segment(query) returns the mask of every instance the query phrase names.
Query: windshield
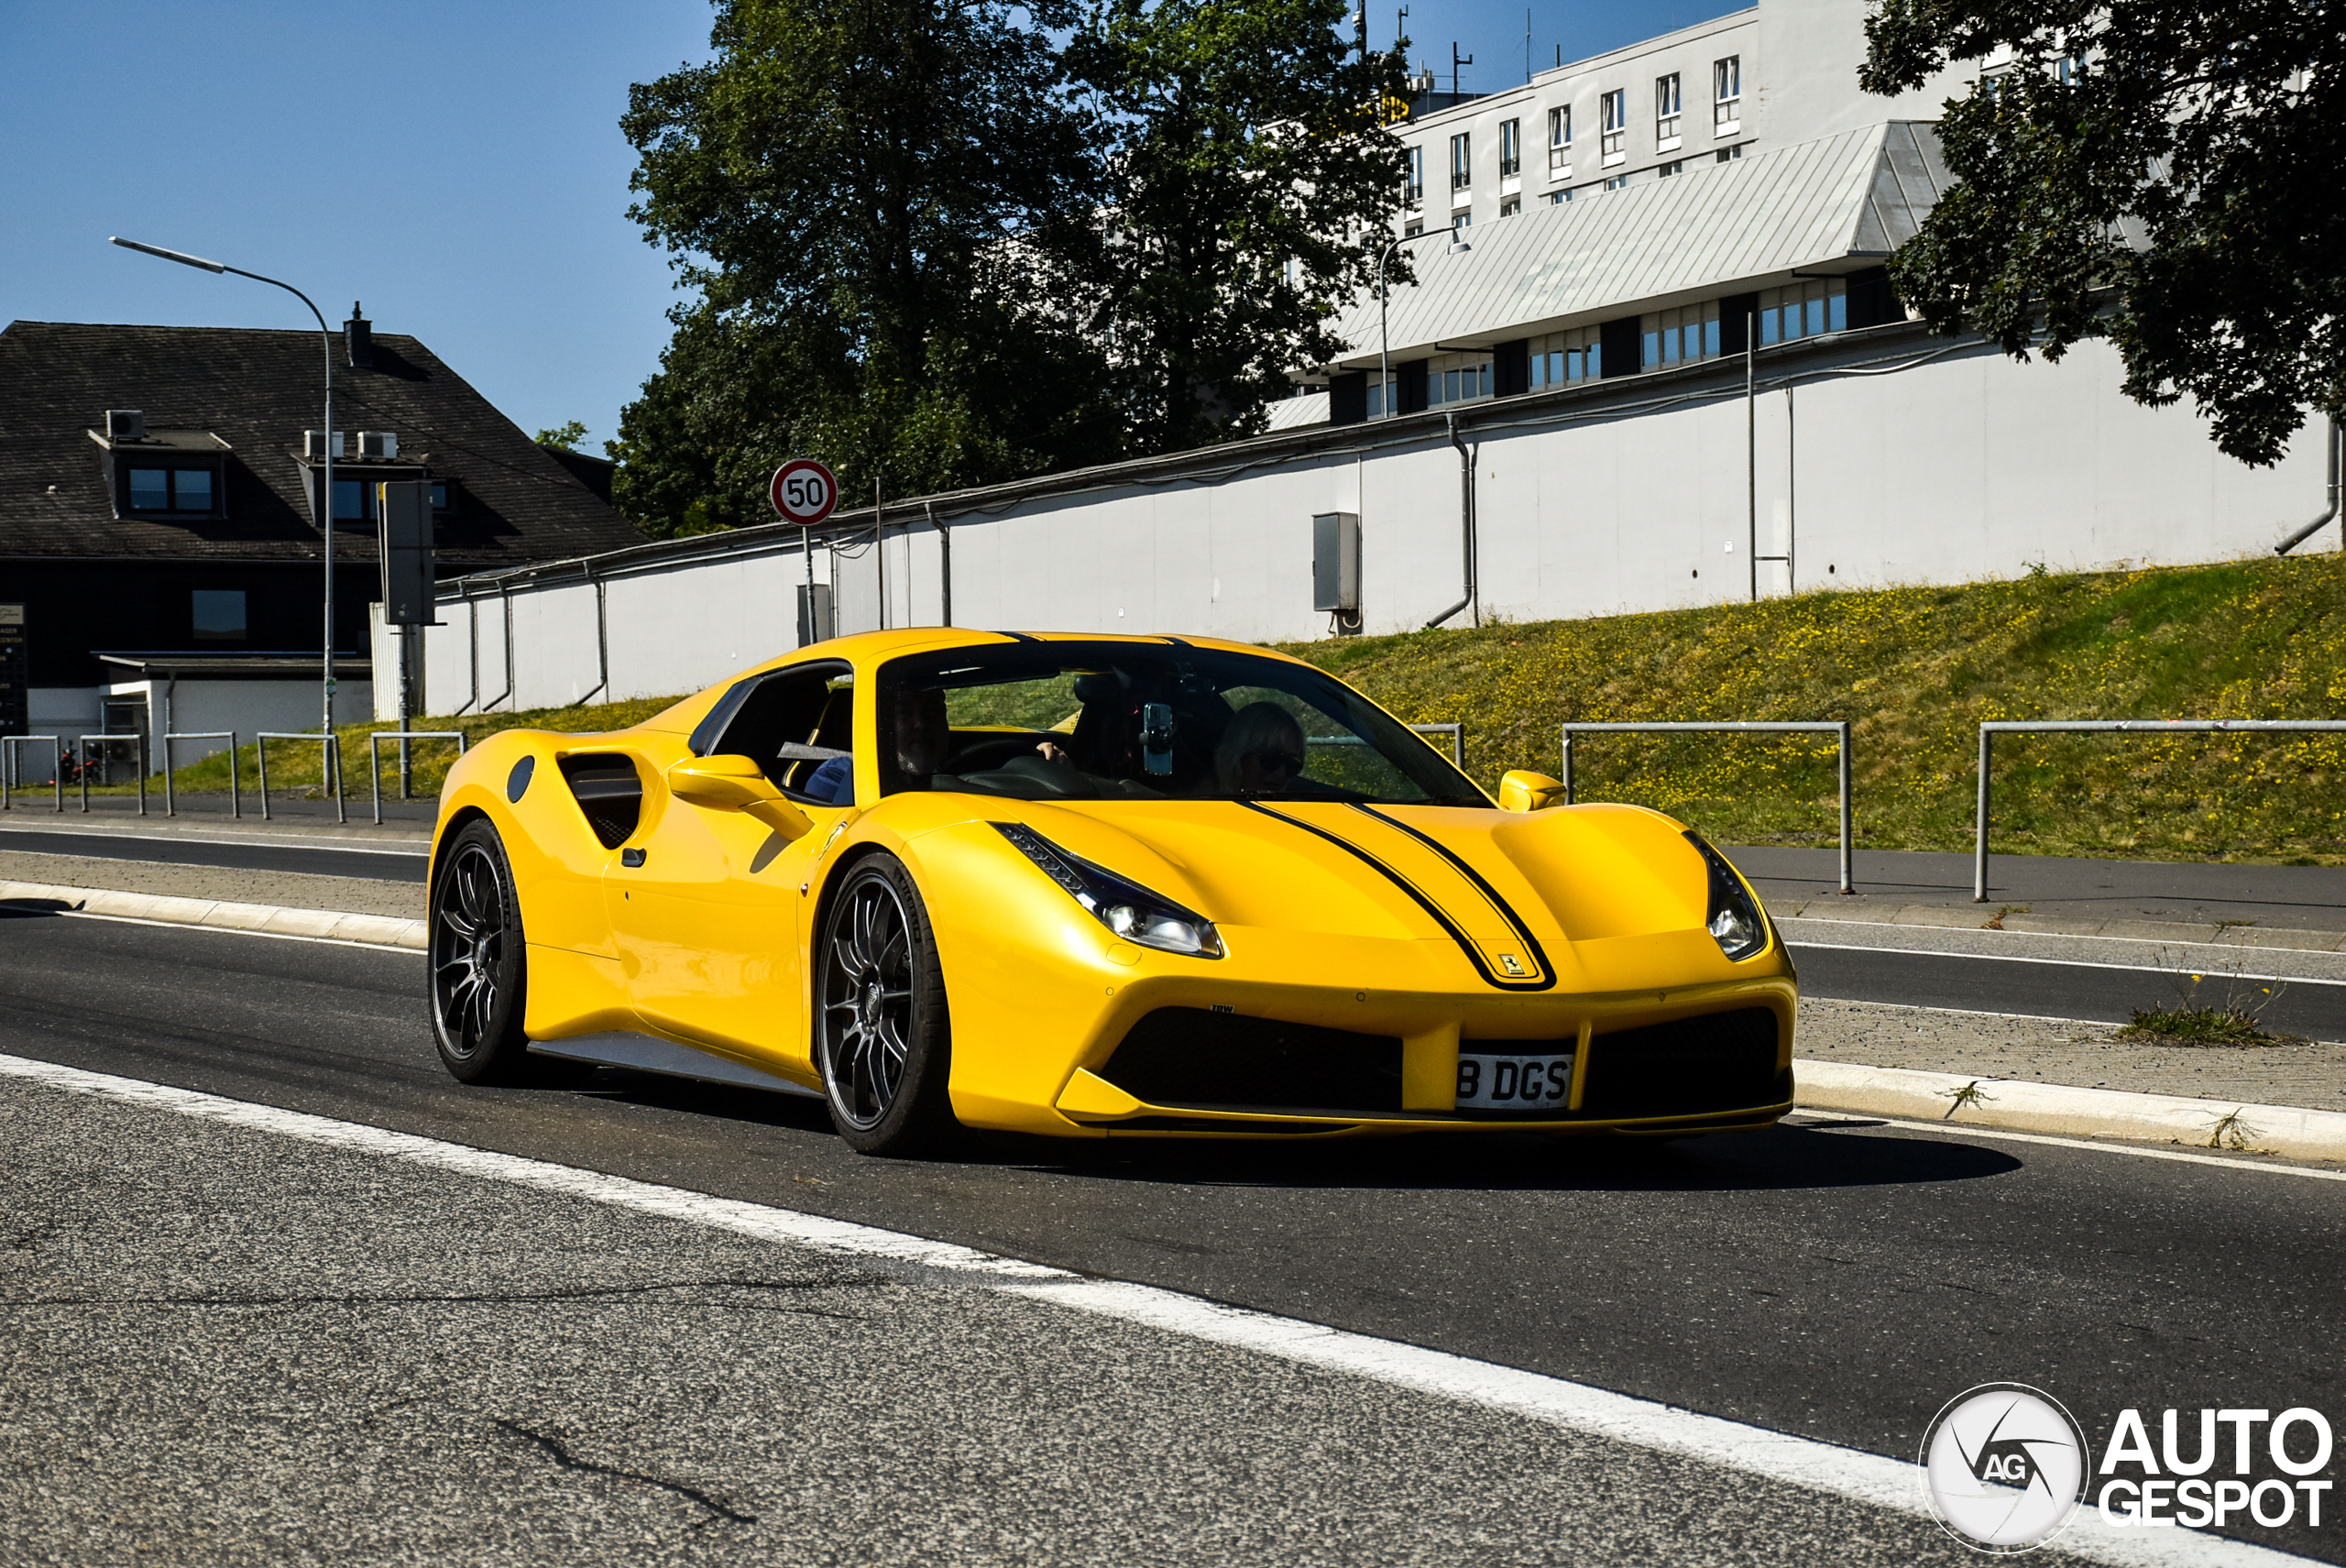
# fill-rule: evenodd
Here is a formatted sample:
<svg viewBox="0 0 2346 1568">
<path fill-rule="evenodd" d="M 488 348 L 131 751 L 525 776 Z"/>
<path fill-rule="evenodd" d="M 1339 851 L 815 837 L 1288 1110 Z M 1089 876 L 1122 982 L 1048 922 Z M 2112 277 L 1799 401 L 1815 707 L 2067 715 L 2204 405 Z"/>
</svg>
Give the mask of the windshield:
<svg viewBox="0 0 2346 1568">
<path fill-rule="evenodd" d="M 928 788 L 1020 798 L 1300 799 L 1487 807 L 1488 802 L 1453 765 L 1413 732 L 1330 676 L 1284 661 L 1180 645 L 1040 641 L 950 650 L 893 661 L 880 671 L 878 695 L 882 733 L 895 739 L 881 758 L 883 793 Z"/>
</svg>

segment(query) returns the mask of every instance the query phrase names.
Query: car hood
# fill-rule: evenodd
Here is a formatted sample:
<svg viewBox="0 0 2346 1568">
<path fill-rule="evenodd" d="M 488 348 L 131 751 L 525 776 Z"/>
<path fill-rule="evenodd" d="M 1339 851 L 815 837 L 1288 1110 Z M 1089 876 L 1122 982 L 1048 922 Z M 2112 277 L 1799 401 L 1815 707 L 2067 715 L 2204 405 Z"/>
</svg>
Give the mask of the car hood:
<svg viewBox="0 0 2346 1568">
<path fill-rule="evenodd" d="M 1576 944 L 1702 930 L 1707 915 L 1708 871 L 1678 823 L 1649 810 L 1616 806 L 1562 807 L 1533 814 L 1430 806 L 1359 806 L 1326 802 L 1106 802 L 1028 804 L 1019 815 L 1066 849 L 1190 905 L 1221 926 L 1390 939 L 1443 939 L 1458 944 L 1488 981 L 1504 989 L 1544 989 L 1556 983 Z"/>
</svg>

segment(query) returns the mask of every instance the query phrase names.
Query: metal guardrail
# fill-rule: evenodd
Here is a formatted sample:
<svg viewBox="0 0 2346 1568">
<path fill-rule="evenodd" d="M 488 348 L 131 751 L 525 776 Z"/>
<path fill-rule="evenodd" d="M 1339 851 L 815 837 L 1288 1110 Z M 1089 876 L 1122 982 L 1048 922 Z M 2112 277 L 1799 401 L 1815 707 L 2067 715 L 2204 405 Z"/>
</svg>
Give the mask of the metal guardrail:
<svg viewBox="0 0 2346 1568">
<path fill-rule="evenodd" d="M 132 742 L 135 746 L 134 771 L 137 774 L 138 816 L 148 815 L 147 797 L 146 739 L 143 734 L 102 733 L 77 737 L 79 782 L 82 812 L 86 815 L 90 809 L 89 781 L 90 758 L 89 743 L 93 740 L 104 743 Z"/>
<path fill-rule="evenodd" d="M 1421 736 L 1441 734 L 1449 736 L 1452 758 L 1454 764 L 1464 768 L 1464 726 L 1461 722 L 1410 724 L 1409 729 Z M 1357 735 L 1306 736 L 1307 746 L 1366 746 L 1370 742 Z"/>
<path fill-rule="evenodd" d="M 2345 720 L 2226 719 L 2144 719 L 2141 720 L 1989 721 L 1979 725 L 1978 794 L 1975 852 L 1975 902 L 1987 902 L 1988 891 L 1992 737 L 1997 734 L 2047 733 L 2123 733 L 2146 735 L 2231 732 L 2265 733 L 2346 733 Z"/>
<path fill-rule="evenodd" d="M 1573 738 L 1576 732 L 1729 733 L 1830 733 L 1836 737 L 1839 818 L 1839 893 L 1853 894 L 1853 830 L 1850 725 L 1848 721 L 1678 721 L 1674 722 L 1606 722 L 1568 723 L 1562 726 L 1561 774 L 1566 805 L 1574 803 L 1574 773 Z"/>
<path fill-rule="evenodd" d="M 55 797 L 54 811 L 62 814 L 62 769 L 55 764 L 61 757 L 62 737 L 54 734 L 45 735 L 26 734 L 0 737 L 0 810 L 13 809 L 9 793 L 16 777 L 17 748 L 26 743 L 43 742 L 50 749 Z"/>
<path fill-rule="evenodd" d="M 172 742 L 176 740 L 222 739 L 228 740 L 227 753 L 231 784 L 232 818 L 241 818 L 238 776 L 237 739 L 236 730 L 214 732 L 167 732 L 161 738 L 164 765 L 163 772 L 167 817 L 175 817 L 175 799 L 172 779 Z"/>
<path fill-rule="evenodd" d="M 382 822 L 381 805 L 381 763 L 379 746 L 383 740 L 396 740 L 401 742 L 403 758 L 407 743 L 419 740 L 444 740 L 455 741 L 460 758 L 466 749 L 466 738 L 463 732 L 424 732 L 395 730 L 391 731 L 371 731 L 368 736 L 370 784 L 372 788 L 373 821 L 378 826 Z M 402 775 L 403 782 L 406 774 L 403 767 Z"/>
<path fill-rule="evenodd" d="M 331 791 L 336 806 L 337 823 L 346 823 L 346 812 L 342 786 L 342 773 L 338 737 L 331 732 L 257 732 L 257 755 L 261 817 L 265 820 L 270 819 L 266 760 L 266 742 L 271 740 L 304 741 L 322 745 L 322 771 L 324 786 Z"/>
</svg>

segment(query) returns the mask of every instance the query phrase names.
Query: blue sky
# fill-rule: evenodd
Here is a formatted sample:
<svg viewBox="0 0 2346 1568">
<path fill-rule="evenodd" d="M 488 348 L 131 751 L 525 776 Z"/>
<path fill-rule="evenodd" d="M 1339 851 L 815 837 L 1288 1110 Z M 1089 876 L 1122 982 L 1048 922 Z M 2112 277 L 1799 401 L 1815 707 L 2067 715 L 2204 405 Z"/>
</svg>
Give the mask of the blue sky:
<svg viewBox="0 0 2346 1568">
<path fill-rule="evenodd" d="M 582 420 L 597 452 L 665 345 L 674 294 L 668 265 L 625 216 L 633 154 L 616 127 L 630 85 L 707 56 L 707 0 L 402 0 L 396 2 L 0 0 L 0 319 L 284 327 L 311 324 L 297 301 L 257 282 L 194 271 L 107 246 L 114 233 L 205 256 L 293 282 L 338 323 L 358 299 L 378 330 L 418 335 L 527 431 Z M 1530 10 L 1534 65 L 1586 56 L 1737 8 L 1719 0 L 1540 0 Z M 1523 79 L 1525 9 L 1519 5 L 1413 0 L 1411 58 L 1435 63 L 1447 87 L 1452 42 L 1477 60 L 1463 73 L 1466 90 L 1496 90 Z M 1397 4 L 1376 0 L 1368 11 L 1373 41 L 1390 43 Z"/>
</svg>

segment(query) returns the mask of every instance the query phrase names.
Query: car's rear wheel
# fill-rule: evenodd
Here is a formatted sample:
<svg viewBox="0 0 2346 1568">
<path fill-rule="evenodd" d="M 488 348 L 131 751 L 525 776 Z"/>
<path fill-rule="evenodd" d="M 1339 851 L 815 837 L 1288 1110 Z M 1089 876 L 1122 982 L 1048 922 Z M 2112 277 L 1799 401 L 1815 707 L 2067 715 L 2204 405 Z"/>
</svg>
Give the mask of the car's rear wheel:
<svg viewBox="0 0 2346 1568">
<path fill-rule="evenodd" d="M 455 1078 L 466 1083 L 516 1082 L 535 1076 L 522 1029 L 526 995 L 526 956 L 520 908 L 509 860 L 494 826 L 478 818 L 459 830 L 444 852 L 433 885 L 429 912 L 430 997 L 435 1041 L 442 1062 Z"/>
<path fill-rule="evenodd" d="M 856 863 L 829 902 L 815 959 L 815 1051 L 834 1126 L 845 1142 L 866 1155 L 904 1156 L 935 1149 L 957 1129 L 948 1097 L 951 1037 L 943 978 L 925 905 L 907 869 L 893 856 L 878 852 Z"/>
</svg>

